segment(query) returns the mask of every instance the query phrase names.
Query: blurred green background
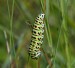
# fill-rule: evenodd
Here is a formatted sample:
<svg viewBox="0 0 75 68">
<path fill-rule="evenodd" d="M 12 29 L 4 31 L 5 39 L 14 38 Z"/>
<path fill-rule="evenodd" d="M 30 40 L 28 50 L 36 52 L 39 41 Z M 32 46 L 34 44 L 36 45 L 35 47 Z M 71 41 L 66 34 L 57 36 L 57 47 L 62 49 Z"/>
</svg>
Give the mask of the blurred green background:
<svg viewBox="0 0 75 68">
<path fill-rule="evenodd" d="M 75 68 L 75 0 L 0 0 L 0 68 L 70 68 Z M 44 50 L 49 60 L 53 60 L 52 61 L 48 61 L 50 62 L 54 65 L 51 67 L 50 66 L 46 57 L 42 51 L 42 53 L 40 61 L 38 60 L 34 60 L 30 58 L 29 62 L 28 60 L 29 58 L 27 49 L 28 49 L 30 43 L 32 32 L 32 25 L 33 25 L 38 14 L 40 14 L 41 13 L 45 13 L 45 26 L 44 41 L 42 47 Z M 7 44 L 7 40 L 9 44 L 10 53 L 8 53 Z M 7 39 L 6 40 L 5 35 L 7 35 Z M 53 57 L 50 57 L 52 53 Z"/>
</svg>

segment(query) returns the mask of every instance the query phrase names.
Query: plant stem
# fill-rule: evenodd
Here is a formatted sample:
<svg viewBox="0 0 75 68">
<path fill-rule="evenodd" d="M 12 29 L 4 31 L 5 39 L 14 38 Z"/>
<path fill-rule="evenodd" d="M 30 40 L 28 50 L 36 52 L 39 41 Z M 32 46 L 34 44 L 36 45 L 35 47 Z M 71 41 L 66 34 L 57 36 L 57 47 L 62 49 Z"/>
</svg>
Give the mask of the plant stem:
<svg viewBox="0 0 75 68">
<path fill-rule="evenodd" d="M 64 35 L 65 45 L 65 49 L 67 61 L 67 68 L 71 68 L 71 66 L 70 63 L 71 65 L 70 60 L 69 50 L 68 43 L 68 37 L 66 33 L 67 29 L 67 24 L 66 26 L 67 22 L 66 19 L 67 21 L 66 15 L 67 17 L 67 0 L 60 0 L 61 9 L 62 13 L 62 19 L 63 17 L 62 24 L 63 22 L 63 27 L 64 33 L 63 31 Z"/>
</svg>

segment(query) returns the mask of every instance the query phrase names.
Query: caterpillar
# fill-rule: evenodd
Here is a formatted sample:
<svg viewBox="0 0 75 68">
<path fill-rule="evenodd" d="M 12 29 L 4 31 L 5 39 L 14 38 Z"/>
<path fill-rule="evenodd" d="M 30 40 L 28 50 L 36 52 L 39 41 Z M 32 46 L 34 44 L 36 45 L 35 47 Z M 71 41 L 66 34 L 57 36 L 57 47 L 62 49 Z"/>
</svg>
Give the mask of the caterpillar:
<svg viewBox="0 0 75 68">
<path fill-rule="evenodd" d="M 44 34 L 43 36 L 44 30 L 44 21 L 43 23 L 44 15 L 46 14 L 39 14 L 37 18 L 36 16 L 35 22 L 33 26 L 32 34 L 31 39 L 30 45 L 29 48 L 29 56 L 33 59 L 38 59 L 38 58 L 41 54 L 41 50 L 40 50 L 43 40 Z"/>
</svg>

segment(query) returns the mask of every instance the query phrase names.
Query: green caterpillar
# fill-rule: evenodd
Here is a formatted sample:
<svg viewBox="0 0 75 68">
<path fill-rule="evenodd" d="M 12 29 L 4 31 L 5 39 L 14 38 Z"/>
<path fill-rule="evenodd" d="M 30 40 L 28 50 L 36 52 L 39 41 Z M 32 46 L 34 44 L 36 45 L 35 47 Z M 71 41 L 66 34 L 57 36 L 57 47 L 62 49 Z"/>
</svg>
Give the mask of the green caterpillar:
<svg viewBox="0 0 75 68">
<path fill-rule="evenodd" d="M 37 18 L 36 16 L 35 22 L 33 26 L 32 34 L 31 41 L 29 48 L 29 57 L 30 55 L 32 59 L 38 59 L 38 58 L 41 54 L 41 50 L 40 50 L 43 40 L 44 34 L 43 36 L 44 30 L 44 21 L 43 23 L 44 15 L 46 14 L 39 14 Z"/>
</svg>

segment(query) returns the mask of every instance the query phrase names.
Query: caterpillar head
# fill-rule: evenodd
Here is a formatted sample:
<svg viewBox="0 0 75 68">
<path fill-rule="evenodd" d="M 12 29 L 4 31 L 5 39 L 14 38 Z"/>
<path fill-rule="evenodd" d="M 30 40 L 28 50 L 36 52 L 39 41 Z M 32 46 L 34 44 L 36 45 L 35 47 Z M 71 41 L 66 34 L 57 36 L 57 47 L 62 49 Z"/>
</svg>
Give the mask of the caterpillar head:
<svg viewBox="0 0 75 68">
<path fill-rule="evenodd" d="M 39 14 L 38 18 L 39 17 L 42 21 L 44 19 L 44 15 L 46 14 Z"/>
<path fill-rule="evenodd" d="M 46 14 L 39 14 L 37 18 L 35 19 L 40 21 L 41 19 L 43 22 L 44 16 Z"/>
</svg>

